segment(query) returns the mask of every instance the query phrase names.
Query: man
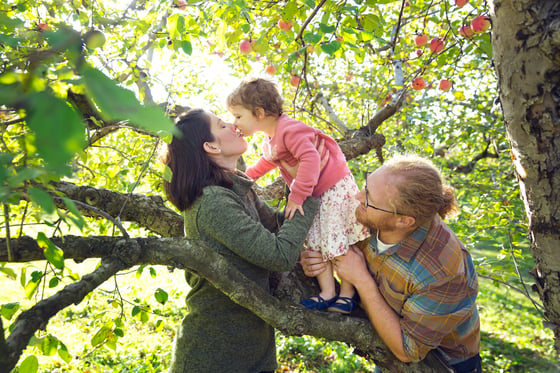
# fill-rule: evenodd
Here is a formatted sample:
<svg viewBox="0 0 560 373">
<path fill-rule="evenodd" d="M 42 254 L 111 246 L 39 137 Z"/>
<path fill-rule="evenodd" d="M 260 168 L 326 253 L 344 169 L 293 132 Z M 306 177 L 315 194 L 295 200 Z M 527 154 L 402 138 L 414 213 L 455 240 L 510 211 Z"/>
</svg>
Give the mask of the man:
<svg viewBox="0 0 560 373">
<path fill-rule="evenodd" d="M 443 184 L 441 175 L 435 166 L 429 161 L 416 156 L 396 156 L 367 177 L 365 188 L 356 197 L 360 203 L 356 210 L 358 221 L 372 229 L 372 238 L 367 248 L 361 251 L 355 246 L 346 255 L 335 258 L 333 263 L 339 277 L 354 285 L 358 292 L 362 306 L 375 330 L 397 358 L 404 362 L 421 361 L 431 349 L 439 349 L 452 367 L 458 372 L 482 372 L 479 353 L 480 337 L 480 323 L 475 301 L 478 290 L 477 277 L 471 257 L 459 240 L 442 219 L 458 211 L 453 188 Z M 309 276 L 314 276 L 326 267 L 314 252 L 304 251 L 301 260 L 305 273 Z"/>
</svg>

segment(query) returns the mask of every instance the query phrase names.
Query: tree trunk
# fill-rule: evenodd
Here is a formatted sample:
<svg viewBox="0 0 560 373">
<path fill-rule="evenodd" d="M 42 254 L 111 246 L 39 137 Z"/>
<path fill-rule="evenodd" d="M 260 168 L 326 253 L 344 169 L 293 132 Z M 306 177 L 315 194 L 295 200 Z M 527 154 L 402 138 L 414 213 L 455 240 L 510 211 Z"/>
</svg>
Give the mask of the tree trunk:
<svg viewBox="0 0 560 373">
<path fill-rule="evenodd" d="M 536 280 L 535 287 L 541 298 L 545 308 L 546 323 L 554 329 L 556 350 L 560 351 L 560 124 L 560 2 L 556 0 L 494 0 L 491 9 L 494 62 L 498 77 L 500 99 L 504 115 L 504 119 L 512 150 L 512 156 L 528 218 L 531 246 L 536 266 L 534 273 Z"/>
</svg>

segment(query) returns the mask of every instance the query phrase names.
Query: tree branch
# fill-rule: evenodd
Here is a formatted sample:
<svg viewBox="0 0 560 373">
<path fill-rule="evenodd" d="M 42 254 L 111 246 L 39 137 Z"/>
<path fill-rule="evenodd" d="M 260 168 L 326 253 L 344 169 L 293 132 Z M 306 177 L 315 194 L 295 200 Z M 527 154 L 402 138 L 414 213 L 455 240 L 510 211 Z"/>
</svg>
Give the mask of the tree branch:
<svg viewBox="0 0 560 373">
<path fill-rule="evenodd" d="M 274 327 L 289 335 L 300 335 L 305 334 L 328 339 L 342 341 L 353 345 L 367 356 L 374 359 L 381 367 L 391 372 L 439 372 L 446 371 L 444 365 L 437 363 L 437 356 L 432 356 L 423 362 L 410 364 L 405 364 L 396 359 L 373 330 L 370 323 L 365 319 L 309 310 L 293 303 L 282 302 L 244 276 L 223 257 L 210 248 L 203 241 L 191 241 L 184 238 L 144 238 L 128 239 L 109 237 L 94 237 L 66 236 L 63 243 L 61 238 L 52 238 L 53 242 L 64 250 L 65 254 L 82 251 L 85 245 L 97 254 L 106 253 L 110 255 L 102 261 L 102 265 L 91 274 L 84 276 L 80 282 L 69 285 L 56 294 L 38 303 L 29 310 L 22 313 L 16 320 L 13 331 L 6 340 L 7 344 L 8 354 L 0 364 L 9 370 L 13 368 L 32 335 L 60 310 L 73 303 L 78 303 L 90 292 L 119 270 L 142 264 L 163 265 L 194 270 L 231 298 L 235 302 L 249 309 Z M 28 244 L 29 251 L 36 252 L 41 250 L 36 242 L 28 236 L 15 242 Z M 0 239 L 0 251 L 5 252 L 5 239 Z"/>
</svg>

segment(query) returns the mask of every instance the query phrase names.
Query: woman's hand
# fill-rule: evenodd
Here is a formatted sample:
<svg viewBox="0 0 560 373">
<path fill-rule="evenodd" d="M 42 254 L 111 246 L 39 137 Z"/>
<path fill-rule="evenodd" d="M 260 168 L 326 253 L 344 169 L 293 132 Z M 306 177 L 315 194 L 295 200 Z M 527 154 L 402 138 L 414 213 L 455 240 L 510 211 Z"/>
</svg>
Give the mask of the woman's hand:
<svg viewBox="0 0 560 373">
<path fill-rule="evenodd" d="M 348 282 L 354 285 L 361 280 L 365 278 L 365 276 L 372 277 L 368 270 L 364 254 L 356 245 L 352 245 L 346 254 L 333 258 L 332 261 L 334 268 L 340 279 Z"/>
<path fill-rule="evenodd" d="M 310 277 L 314 277 L 326 270 L 328 263 L 323 260 L 321 252 L 309 250 L 304 250 L 300 255 L 300 263 L 306 276 Z"/>
</svg>

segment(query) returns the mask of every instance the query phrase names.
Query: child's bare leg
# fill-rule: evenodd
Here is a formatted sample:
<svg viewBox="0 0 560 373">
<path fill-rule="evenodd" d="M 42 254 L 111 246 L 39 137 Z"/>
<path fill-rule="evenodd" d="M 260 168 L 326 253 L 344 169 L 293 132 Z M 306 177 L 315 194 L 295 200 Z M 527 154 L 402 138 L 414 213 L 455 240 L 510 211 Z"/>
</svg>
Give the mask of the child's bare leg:
<svg viewBox="0 0 560 373">
<path fill-rule="evenodd" d="M 351 284 L 346 281 L 341 281 L 340 284 L 340 291 L 339 296 L 342 297 L 352 298 L 353 297 L 355 293 L 355 289 L 352 284 Z"/>
<path fill-rule="evenodd" d="M 333 269 L 332 265 L 330 261 L 328 261 L 327 269 L 320 274 L 316 276 L 318 282 L 321 289 L 320 295 L 323 299 L 327 300 L 331 299 L 336 296 L 335 279 L 334 281 Z"/>
</svg>

